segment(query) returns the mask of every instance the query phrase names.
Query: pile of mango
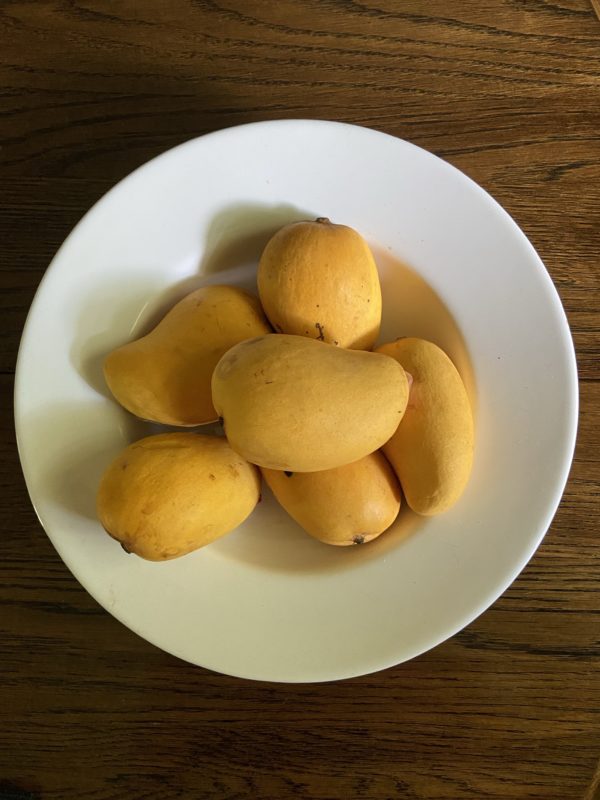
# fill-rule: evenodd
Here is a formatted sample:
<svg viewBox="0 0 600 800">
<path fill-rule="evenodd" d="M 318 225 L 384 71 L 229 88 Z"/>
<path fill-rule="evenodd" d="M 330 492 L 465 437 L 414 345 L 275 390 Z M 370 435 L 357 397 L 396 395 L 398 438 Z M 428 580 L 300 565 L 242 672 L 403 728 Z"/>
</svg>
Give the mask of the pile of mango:
<svg viewBox="0 0 600 800">
<path fill-rule="evenodd" d="M 449 509 L 462 494 L 472 469 L 473 421 L 467 393 L 456 368 L 438 345 L 417 338 L 401 338 L 373 349 L 380 331 L 382 297 L 376 264 L 367 243 L 354 229 L 321 219 L 287 225 L 272 237 L 260 258 L 257 280 L 260 300 L 233 286 L 209 286 L 196 290 L 175 305 L 152 332 L 109 353 L 103 371 L 112 394 L 123 407 L 141 419 L 170 426 L 195 427 L 221 420 L 225 437 L 189 431 L 152 435 L 128 446 L 106 470 L 98 490 L 97 508 L 102 527 L 128 551 L 155 562 L 180 556 L 208 544 L 243 523 L 261 498 L 261 474 L 283 508 L 312 536 L 331 545 L 364 544 L 390 528 L 399 512 L 402 491 L 409 507 L 418 514 L 433 515 Z"/>
</svg>

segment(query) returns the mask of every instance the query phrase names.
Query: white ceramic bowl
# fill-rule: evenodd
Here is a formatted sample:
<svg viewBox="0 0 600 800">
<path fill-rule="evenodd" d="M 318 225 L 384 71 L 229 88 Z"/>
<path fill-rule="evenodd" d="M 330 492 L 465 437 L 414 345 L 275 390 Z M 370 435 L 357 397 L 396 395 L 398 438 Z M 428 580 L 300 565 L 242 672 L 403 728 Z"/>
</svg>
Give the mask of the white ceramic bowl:
<svg viewBox="0 0 600 800">
<path fill-rule="evenodd" d="M 517 576 L 539 544 L 557 508 L 572 459 L 577 419 L 576 365 L 569 329 L 557 294 L 539 257 L 512 219 L 488 194 L 455 168 L 411 144 L 368 129 L 336 123 L 292 120 L 260 123 L 221 131 L 186 143 L 151 161 L 118 184 L 83 218 L 57 253 L 39 288 L 23 334 L 16 379 L 15 412 L 20 455 L 30 495 L 47 534 L 76 578 L 110 613 L 147 640 L 187 661 L 229 674 L 276 681 L 320 681 L 359 675 L 405 661 L 449 638 L 486 609 Z M 455 508 L 440 517 L 420 520 L 405 509 L 393 529 L 371 544 L 358 548 L 330 548 L 306 536 L 267 495 L 250 519 L 231 535 L 182 559 L 156 565 L 128 555 L 103 532 L 94 515 L 95 493 L 102 470 L 124 445 L 150 431 L 114 403 L 102 379 L 101 362 L 108 350 L 145 330 L 175 300 L 203 283 L 224 282 L 253 287 L 258 254 L 273 231 L 291 220 L 324 216 L 359 229 L 374 247 L 385 297 L 381 342 L 404 334 L 431 338 L 447 350 L 462 372 L 477 411 L 475 468 L 466 493 Z"/>
</svg>

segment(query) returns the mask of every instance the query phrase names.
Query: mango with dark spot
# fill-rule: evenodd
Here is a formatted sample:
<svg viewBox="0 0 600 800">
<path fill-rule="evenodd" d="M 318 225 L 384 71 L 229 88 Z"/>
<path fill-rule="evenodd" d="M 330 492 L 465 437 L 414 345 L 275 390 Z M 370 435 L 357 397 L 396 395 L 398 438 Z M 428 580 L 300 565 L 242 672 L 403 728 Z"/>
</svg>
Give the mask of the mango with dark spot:
<svg viewBox="0 0 600 800">
<path fill-rule="evenodd" d="M 258 470 L 233 451 L 224 438 L 190 433 L 169 433 L 148 437 L 130 445 L 113 461 L 102 478 L 97 498 L 97 512 L 101 523 L 110 536 L 120 542 L 125 551 L 153 561 L 159 561 L 178 557 L 206 545 L 235 528 L 245 520 L 259 500 L 260 478 Z M 121 468 L 125 462 L 129 468 L 125 471 Z"/>
<path fill-rule="evenodd" d="M 363 544 L 373 540 L 390 527 L 396 518 L 400 507 L 400 486 L 392 468 L 381 452 L 377 451 L 353 463 L 328 470 L 306 473 L 294 473 L 293 480 L 289 480 L 288 473 L 262 468 L 262 474 L 280 504 L 310 535 L 324 543 L 341 546 Z"/>
<path fill-rule="evenodd" d="M 307 336 L 352 349 L 370 349 L 375 342 L 380 328 L 382 303 L 380 283 L 376 264 L 367 243 L 359 233 L 350 227 L 331 223 L 326 217 L 315 220 L 293 223 L 280 229 L 266 245 L 260 260 L 257 278 L 260 300 L 271 323 L 277 332 Z"/>
</svg>

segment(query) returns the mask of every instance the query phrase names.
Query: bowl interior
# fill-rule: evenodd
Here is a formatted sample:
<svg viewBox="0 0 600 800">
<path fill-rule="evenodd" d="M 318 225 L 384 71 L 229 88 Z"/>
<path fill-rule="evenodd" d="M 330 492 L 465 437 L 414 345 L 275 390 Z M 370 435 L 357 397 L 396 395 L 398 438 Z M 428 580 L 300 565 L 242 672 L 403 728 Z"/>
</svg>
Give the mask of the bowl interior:
<svg viewBox="0 0 600 800">
<path fill-rule="evenodd" d="M 560 302 L 540 259 L 513 221 L 487 194 L 454 168 L 411 145 L 369 130 L 331 123 L 289 121 L 245 126 L 191 141 L 146 165 L 117 186 L 88 213 L 59 251 L 36 296 L 22 339 L 15 394 L 17 433 L 26 482 L 40 519 L 65 562 L 81 582 L 108 610 L 151 642 L 190 661 L 228 673 L 271 680 L 324 680 L 360 674 L 403 661 L 447 638 L 484 610 L 511 582 L 537 547 L 558 504 L 572 455 L 577 407 L 576 378 L 571 340 Z M 391 530 L 364 548 L 329 548 L 306 536 L 268 496 L 239 530 L 196 553 L 166 564 L 151 564 L 127 555 L 103 533 L 95 518 L 95 492 L 102 470 L 126 443 L 158 429 L 132 418 L 112 401 L 102 378 L 102 358 L 114 347 L 150 328 L 179 297 L 205 283 L 231 283 L 255 290 L 256 265 L 263 246 L 274 231 L 287 222 L 324 215 L 359 229 L 372 245 L 382 280 L 384 308 L 381 342 L 406 334 L 432 339 L 450 353 L 465 381 L 477 416 L 474 476 L 456 508 L 437 518 L 421 519 L 405 508 Z"/>
</svg>

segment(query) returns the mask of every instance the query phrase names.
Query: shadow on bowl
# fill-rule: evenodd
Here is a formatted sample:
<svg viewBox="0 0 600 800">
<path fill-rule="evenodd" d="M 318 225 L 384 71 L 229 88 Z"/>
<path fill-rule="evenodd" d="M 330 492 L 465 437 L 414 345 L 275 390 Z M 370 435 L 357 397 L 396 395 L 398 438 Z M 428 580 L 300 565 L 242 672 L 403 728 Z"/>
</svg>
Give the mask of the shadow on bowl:
<svg viewBox="0 0 600 800">
<path fill-rule="evenodd" d="M 200 261 L 194 273 L 167 285 L 156 277 L 132 278 L 126 275 L 143 276 L 143 270 L 131 269 L 131 265 L 123 264 L 123 280 L 115 284 L 101 284 L 92 288 L 79 316 L 75 337 L 70 353 L 71 362 L 76 370 L 92 388 L 107 397 L 111 397 L 104 380 L 102 364 L 107 354 L 117 347 L 150 332 L 161 320 L 170 308 L 189 293 L 202 286 L 220 284 L 234 285 L 256 294 L 256 270 L 260 256 L 267 242 L 276 231 L 287 223 L 313 218 L 315 214 L 290 205 L 278 205 L 272 206 L 246 203 L 231 205 L 215 215 L 204 235 Z M 181 275 L 181 265 L 175 263 L 170 271 L 175 275 Z"/>
<path fill-rule="evenodd" d="M 271 206 L 253 203 L 230 205 L 214 216 L 206 232 L 202 258 L 199 268 L 200 273 L 206 277 L 236 269 L 251 264 L 256 267 L 264 248 L 271 237 L 284 225 L 303 220 L 315 219 L 320 214 L 301 209 L 290 204 Z M 256 286 L 253 275 L 252 288 Z"/>
<path fill-rule="evenodd" d="M 380 246 L 371 246 L 378 266 L 383 298 L 382 321 L 378 344 L 393 341 L 400 337 L 416 337 L 432 341 L 447 353 L 457 368 L 465 384 L 474 416 L 477 408 L 476 385 L 470 355 L 464 338 L 459 326 L 447 306 L 431 286 L 410 266 Z"/>
<path fill-rule="evenodd" d="M 37 487 L 36 495 L 42 504 L 57 505 L 81 517 L 96 520 L 96 494 L 102 474 L 116 455 L 127 443 L 141 438 L 150 432 L 146 423 L 133 417 L 113 403 L 101 398 L 85 404 L 57 404 L 46 409 L 44 413 L 30 416 L 23 421 L 32 439 L 38 442 L 35 463 L 28 465 L 32 481 Z M 100 524 L 97 531 L 101 535 Z"/>
</svg>

